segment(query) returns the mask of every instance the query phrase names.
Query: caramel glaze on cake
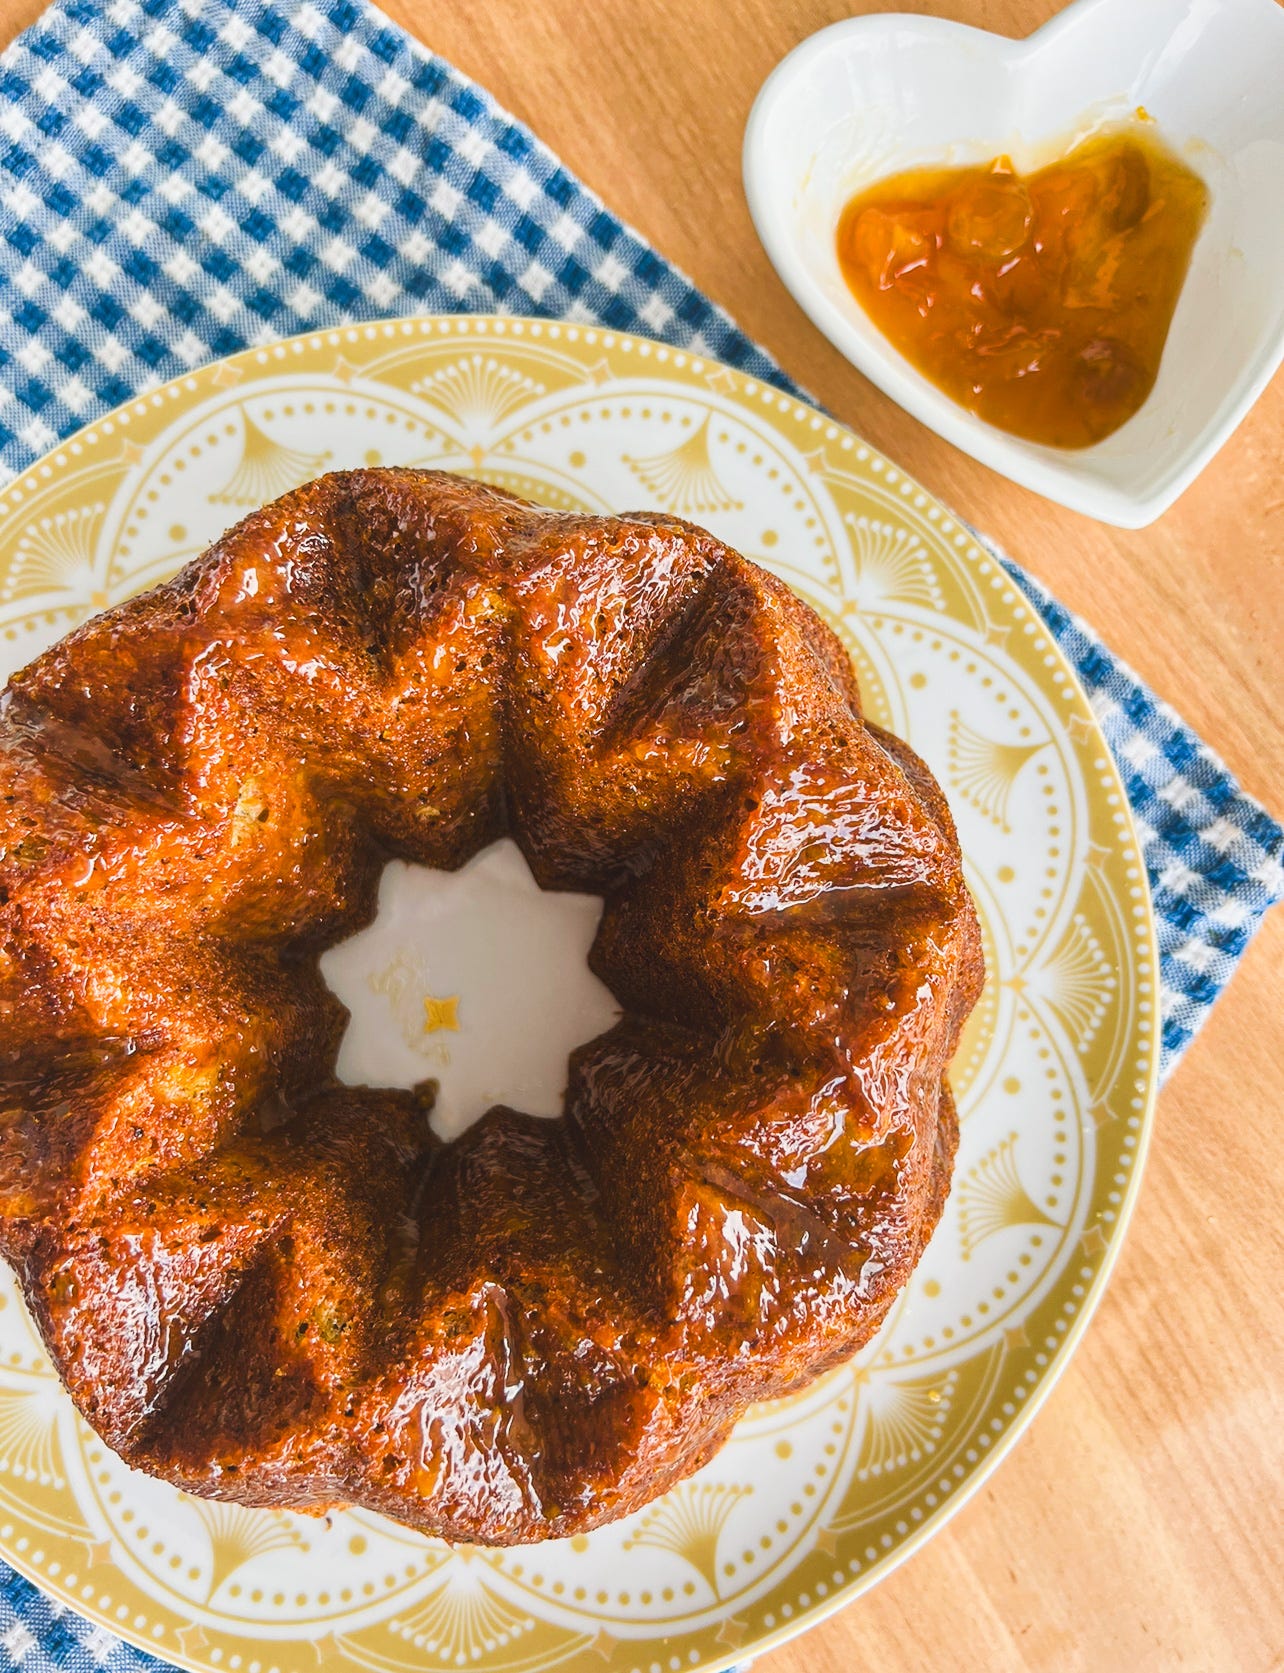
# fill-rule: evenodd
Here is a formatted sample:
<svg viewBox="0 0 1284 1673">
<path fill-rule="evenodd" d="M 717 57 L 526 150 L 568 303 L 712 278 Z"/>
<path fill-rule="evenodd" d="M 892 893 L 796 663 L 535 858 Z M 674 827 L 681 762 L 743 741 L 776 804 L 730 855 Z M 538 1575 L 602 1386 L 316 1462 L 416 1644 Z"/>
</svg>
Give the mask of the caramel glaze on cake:
<svg viewBox="0 0 1284 1673">
<path fill-rule="evenodd" d="M 863 721 L 850 665 L 834 635 L 785 586 L 699 529 L 661 514 L 606 518 L 545 513 L 509 495 L 440 473 L 371 469 L 328 476 L 253 514 L 173 580 L 88 622 L 10 681 L 0 721 L 0 1236 L 58 1370 L 85 1418 L 127 1462 L 203 1496 L 301 1508 L 355 1503 L 450 1539 L 503 1544 L 571 1534 L 633 1510 L 703 1464 L 751 1402 L 797 1388 L 865 1343 L 888 1310 L 940 1215 L 956 1141 L 956 1115 L 942 1076 L 983 977 L 978 932 L 950 816 L 929 771 L 903 744 Z M 551 1122 L 497 1107 L 452 1145 L 428 1131 L 425 1095 L 340 1086 L 332 1071 L 346 1014 L 318 976 L 318 954 L 372 918 L 380 869 L 390 857 L 451 869 L 506 832 L 516 838 L 543 887 L 601 893 L 607 906 L 590 962 L 626 1011 L 617 1028 L 574 1053 L 563 1118 Z"/>
</svg>

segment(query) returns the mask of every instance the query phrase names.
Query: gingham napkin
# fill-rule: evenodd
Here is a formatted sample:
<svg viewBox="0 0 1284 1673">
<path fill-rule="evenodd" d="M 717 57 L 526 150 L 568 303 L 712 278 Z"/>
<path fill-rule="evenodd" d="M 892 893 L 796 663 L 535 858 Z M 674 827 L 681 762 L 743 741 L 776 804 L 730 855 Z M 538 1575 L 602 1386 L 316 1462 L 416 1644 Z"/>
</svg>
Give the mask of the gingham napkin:
<svg viewBox="0 0 1284 1673">
<path fill-rule="evenodd" d="M 59 0 L 0 59 L 0 463 L 7 476 L 113 405 L 216 356 L 296 331 L 401 313 L 484 311 L 543 314 L 648 333 L 794 390 L 772 361 L 479 89 L 368 7 L 350 0 L 109 0 Z M 1284 894 L 1284 833 L 1189 729 L 1030 577 L 1008 563 L 1077 669 L 1124 775 L 1149 866 L 1163 961 L 1163 1070 L 1170 1070 L 1225 985 L 1267 908 Z M 160 1665 L 70 1614 L 0 1565 L 0 1662 L 34 1673 L 143 1673 Z"/>
</svg>

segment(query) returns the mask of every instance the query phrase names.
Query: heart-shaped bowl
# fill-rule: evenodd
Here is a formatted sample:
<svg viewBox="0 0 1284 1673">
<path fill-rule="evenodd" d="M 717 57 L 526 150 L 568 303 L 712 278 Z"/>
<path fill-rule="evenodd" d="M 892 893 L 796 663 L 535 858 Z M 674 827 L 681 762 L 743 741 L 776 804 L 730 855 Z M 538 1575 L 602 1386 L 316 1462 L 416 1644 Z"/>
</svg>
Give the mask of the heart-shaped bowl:
<svg viewBox="0 0 1284 1673">
<path fill-rule="evenodd" d="M 1284 10 L 1273 0 L 1079 0 L 1020 42 L 936 18 L 887 13 L 841 21 L 803 42 L 768 77 L 751 112 L 744 145 L 745 190 L 759 236 L 784 282 L 814 322 L 867 377 L 921 421 L 985 464 L 1056 501 L 1122 527 L 1143 527 L 1173 503 L 1230 435 L 1284 358 Z M 1091 132 L 1134 116 L 1140 107 L 1155 121 L 1160 135 L 1205 179 L 1212 201 L 1172 324 L 1157 383 L 1142 409 L 1113 435 L 1087 449 L 1059 450 L 1011 436 L 957 406 L 891 347 L 851 295 L 838 265 L 835 230 L 844 203 L 864 185 L 903 169 L 932 164 L 971 164 L 1007 152 L 1021 171 L 1039 167 Z"/>
</svg>

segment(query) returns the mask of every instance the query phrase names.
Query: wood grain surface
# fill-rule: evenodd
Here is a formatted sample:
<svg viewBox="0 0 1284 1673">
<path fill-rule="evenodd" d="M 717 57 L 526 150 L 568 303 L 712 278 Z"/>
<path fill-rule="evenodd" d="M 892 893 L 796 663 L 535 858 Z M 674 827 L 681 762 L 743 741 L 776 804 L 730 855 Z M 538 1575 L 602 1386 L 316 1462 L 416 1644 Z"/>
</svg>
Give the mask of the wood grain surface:
<svg viewBox="0 0 1284 1673">
<path fill-rule="evenodd" d="M 759 1673 L 1018 1673 L 1162 1673 L 1284 1669 L 1284 1512 L 1284 1345 L 1280 1211 L 1284 1186 L 1284 910 L 1260 932 L 1230 990 L 1160 1098 L 1156 1135 L 1137 1212 L 1110 1290 L 1076 1358 L 1017 1451 L 947 1528 L 879 1587 L 806 1636 L 758 1661 Z M 1254 794 L 1284 812 L 1284 377 L 1278 377 L 1220 456 L 1161 522 L 1136 534 L 1112 530 L 1050 504 L 959 454 L 874 390 L 808 323 L 777 279 L 753 233 L 740 184 L 740 139 L 753 96 L 775 62 L 812 31 L 870 5 L 808 0 L 384 0 L 388 14 L 490 89 L 648 239 L 679 264 L 825 405 L 1009 551 L 1101 630 L 1141 675 L 1179 708 Z M 1025 35 L 1058 9 L 1050 0 L 898 0 L 901 10 L 930 10 L 1010 35 Z M 39 0 L 0 0 L 0 43 L 40 12 Z"/>
</svg>

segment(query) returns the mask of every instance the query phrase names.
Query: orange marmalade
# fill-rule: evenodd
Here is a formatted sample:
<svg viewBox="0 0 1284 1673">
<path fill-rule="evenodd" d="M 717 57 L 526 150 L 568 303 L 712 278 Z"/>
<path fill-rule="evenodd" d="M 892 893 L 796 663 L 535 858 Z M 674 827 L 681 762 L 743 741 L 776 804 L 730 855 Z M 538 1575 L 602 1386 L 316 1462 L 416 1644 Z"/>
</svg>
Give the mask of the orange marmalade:
<svg viewBox="0 0 1284 1673">
<path fill-rule="evenodd" d="M 1092 137 L 1049 166 L 1022 177 L 1004 155 L 981 167 L 913 170 L 882 180 L 851 199 L 841 216 L 836 244 L 846 281 L 872 321 L 906 359 L 954 400 L 989 423 L 1031 441 L 1064 448 L 1085 447 L 1111 434 L 1139 410 L 1155 382 L 1168 330 L 1209 199 L 1203 181 L 1139 123 Z"/>
</svg>

